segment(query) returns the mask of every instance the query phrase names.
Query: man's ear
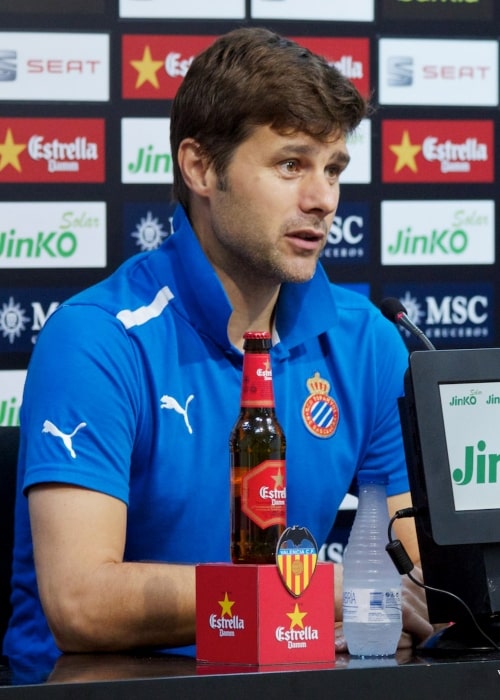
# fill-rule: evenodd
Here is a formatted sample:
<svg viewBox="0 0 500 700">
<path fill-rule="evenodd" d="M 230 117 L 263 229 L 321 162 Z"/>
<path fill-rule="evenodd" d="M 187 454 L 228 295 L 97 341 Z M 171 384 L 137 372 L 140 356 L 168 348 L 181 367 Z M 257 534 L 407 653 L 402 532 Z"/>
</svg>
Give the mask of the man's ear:
<svg viewBox="0 0 500 700">
<path fill-rule="evenodd" d="M 187 138 L 180 142 L 178 153 L 178 164 L 183 178 L 188 188 L 193 192 L 201 196 L 208 197 L 213 174 L 213 170 L 208 164 L 207 159 L 204 155 L 198 142 L 191 138 Z"/>
</svg>

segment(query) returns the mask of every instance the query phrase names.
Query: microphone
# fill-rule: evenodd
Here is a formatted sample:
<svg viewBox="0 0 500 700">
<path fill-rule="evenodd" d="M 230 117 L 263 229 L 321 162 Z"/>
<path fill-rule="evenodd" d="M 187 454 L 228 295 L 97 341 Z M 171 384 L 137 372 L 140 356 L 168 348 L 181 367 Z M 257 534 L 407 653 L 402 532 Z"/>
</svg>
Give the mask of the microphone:
<svg viewBox="0 0 500 700">
<path fill-rule="evenodd" d="M 422 330 L 413 323 L 408 316 L 405 308 L 398 298 L 388 297 L 381 302 L 380 309 L 383 315 L 392 322 L 403 327 L 420 340 L 428 350 L 436 350 L 436 348 Z"/>
</svg>

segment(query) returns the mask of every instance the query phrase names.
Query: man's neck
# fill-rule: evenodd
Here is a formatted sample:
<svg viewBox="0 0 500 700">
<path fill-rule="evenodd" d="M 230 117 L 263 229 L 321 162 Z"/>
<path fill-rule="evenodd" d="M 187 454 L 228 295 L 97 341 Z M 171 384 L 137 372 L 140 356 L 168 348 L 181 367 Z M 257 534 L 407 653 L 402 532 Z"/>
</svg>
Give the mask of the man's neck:
<svg viewBox="0 0 500 700">
<path fill-rule="evenodd" d="M 243 349 L 243 334 L 248 330 L 272 332 L 275 310 L 280 287 L 278 286 L 265 292 L 261 290 L 258 295 L 255 290 L 251 290 L 246 294 L 239 288 L 227 284 L 227 280 L 220 279 L 230 300 L 233 310 L 228 323 L 228 337 L 232 344 L 241 350 Z"/>
</svg>

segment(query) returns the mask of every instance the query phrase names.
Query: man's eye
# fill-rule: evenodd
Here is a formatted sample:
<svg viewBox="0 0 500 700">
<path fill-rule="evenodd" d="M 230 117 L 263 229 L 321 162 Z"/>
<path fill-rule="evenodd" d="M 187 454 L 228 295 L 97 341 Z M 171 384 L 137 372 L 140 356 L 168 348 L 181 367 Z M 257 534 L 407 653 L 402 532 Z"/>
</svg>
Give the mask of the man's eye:
<svg viewBox="0 0 500 700">
<path fill-rule="evenodd" d="M 338 177 L 342 171 L 342 167 L 341 169 L 338 165 L 332 165 L 327 168 L 327 174 L 329 177 L 334 178 Z"/>
<path fill-rule="evenodd" d="M 287 172 L 291 173 L 296 172 L 298 168 L 298 163 L 294 160 L 288 160 L 283 162 L 283 167 Z"/>
</svg>

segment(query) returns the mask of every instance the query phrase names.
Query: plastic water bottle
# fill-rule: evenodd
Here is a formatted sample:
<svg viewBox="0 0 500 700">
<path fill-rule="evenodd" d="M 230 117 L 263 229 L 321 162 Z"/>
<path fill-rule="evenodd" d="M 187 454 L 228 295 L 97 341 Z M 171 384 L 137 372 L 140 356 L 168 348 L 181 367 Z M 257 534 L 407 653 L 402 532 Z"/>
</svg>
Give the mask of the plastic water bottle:
<svg viewBox="0 0 500 700">
<path fill-rule="evenodd" d="M 353 656 L 390 656 L 395 654 L 402 629 L 401 600 L 401 577 L 385 549 L 388 540 L 387 531 L 389 520 L 386 497 L 385 483 L 381 482 L 381 476 L 365 475 L 358 475 L 359 495 L 358 507 L 344 556 L 343 629 L 349 652 Z"/>
</svg>

